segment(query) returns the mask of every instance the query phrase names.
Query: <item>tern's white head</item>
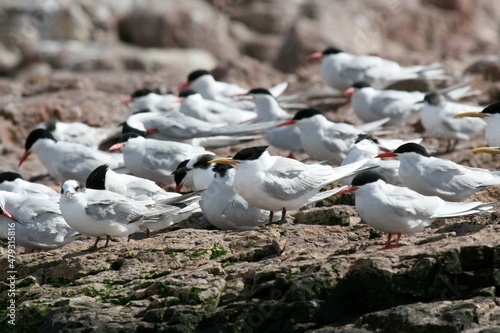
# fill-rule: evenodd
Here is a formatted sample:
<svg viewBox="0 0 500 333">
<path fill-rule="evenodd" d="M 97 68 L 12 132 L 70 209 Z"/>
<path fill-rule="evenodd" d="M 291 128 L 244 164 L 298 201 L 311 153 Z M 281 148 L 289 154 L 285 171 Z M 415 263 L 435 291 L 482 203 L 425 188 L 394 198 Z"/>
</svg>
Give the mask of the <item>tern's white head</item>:
<svg viewBox="0 0 500 333">
<path fill-rule="evenodd" d="M 75 180 L 67 180 L 62 184 L 61 191 L 61 196 L 67 199 L 71 198 L 75 195 L 79 193 L 85 193 L 85 188 L 79 181 Z"/>
</svg>

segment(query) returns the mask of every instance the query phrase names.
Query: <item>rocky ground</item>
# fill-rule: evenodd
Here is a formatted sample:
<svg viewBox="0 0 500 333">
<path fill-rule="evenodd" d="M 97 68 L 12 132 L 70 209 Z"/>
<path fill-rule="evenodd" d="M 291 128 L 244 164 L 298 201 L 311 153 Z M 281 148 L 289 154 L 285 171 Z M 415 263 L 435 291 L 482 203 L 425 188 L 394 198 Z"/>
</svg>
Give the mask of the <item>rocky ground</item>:
<svg viewBox="0 0 500 333">
<path fill-rule="evenodd" d="M 7 325 L 8 263 L 4 247 L 0 261 L 0 332 L 357 332 L 500 332 L 499 286 L 500 282 L 500 230 L 498 213 L 437 220 L 424 233 L 404 237 L 399 249 L 380 251 L 386 238 L 359 219 L 350 196 L 330 199 L 290 217 L 285 224 L 268 226 L 257 231 L 235 232 L 214 230 L 200 215 L 146 239 L 141 234 L 128 244 L 119 238 L 108 247 L 90 251 L 91 239 L 85 238 L 56 251 L 17 255 L 16 328 Z M 459 82 L 465 70 L 481 93 L 468 101 L 485 104 L 500 100 L 500 66 L 497 58 L 486 56 L 499 48 L 500 7 L 493 1 L 328 1 L 293 1 L 199 0 L 159 2 L 147 1 L 137 9 L 134 1 L 53 1 L 49 7 L 18 0 L 0 4 L 0 18 L 6 28 L 0 35 L 0 170 L 16 170 L 26 136 L 40 121 L 51 119 L 84 121 L 92 125 L 114 125 L 124 120 L 130 112 L 119 101 L 133 90 L 144 86 L 164 91 L 175 90 L 193 68 L 214 68 L 215 77 L 249 87 L 268 86 L 288 79 L 290 87 L 287 93 L 301 93 L 301 101 L 324 110 L 332 120 L 360 123 L 341 97 L 322 83 L 318 65 L 303 62 L 306 54 L 334 43 L 353 52 L 378 54 L 408 64 L 444 61 Z M 455 152 L 442 154 L 445 143 L 427 136 L 417 121 L 397 131 L 402 138 L 424 137 L 424 144 L 440 156 L 469 165 L 498 169 L 498 158 L 469 152 L 474 147 L 485 145 L 484 136 L 459 144 Z M 24 176 L 59 188 L 34 155 L 19 170 Z M 470 200 L 499 200 L 500 186 L 479 193 Z M 398 87 L 423 90 L 437 87 L 407 81 Z M 221 156 L 230 155 L 242 147 L 216 150 Z"/>
</svg>

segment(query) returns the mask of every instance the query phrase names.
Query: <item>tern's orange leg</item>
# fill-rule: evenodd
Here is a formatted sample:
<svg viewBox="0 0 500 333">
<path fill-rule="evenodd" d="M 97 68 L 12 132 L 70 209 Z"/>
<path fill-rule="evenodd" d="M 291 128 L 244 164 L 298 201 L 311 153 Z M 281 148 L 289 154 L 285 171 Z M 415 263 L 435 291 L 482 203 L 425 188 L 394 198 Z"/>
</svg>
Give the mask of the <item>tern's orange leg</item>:
<svg viewBox="0 0 500 333">
<path fill-rule="evenodd" d="M 287 158 L 295 159 L 295 157 L 293 153 L 294 152 L 290 152 L 287 156 Z"/>
<path fill-rule="evenodd" d="M 95 248 L 97 248 L 97 245 L 100 239 L 100 237 L 96 237 L 96 240 L 93 246 Z"/>
<path fill-rule="evenodd" d="M 106 235 L 106 240 L 105 247 L 107 247 L 110 239 L 110 236 L 108 235 Z"/>
</svg>

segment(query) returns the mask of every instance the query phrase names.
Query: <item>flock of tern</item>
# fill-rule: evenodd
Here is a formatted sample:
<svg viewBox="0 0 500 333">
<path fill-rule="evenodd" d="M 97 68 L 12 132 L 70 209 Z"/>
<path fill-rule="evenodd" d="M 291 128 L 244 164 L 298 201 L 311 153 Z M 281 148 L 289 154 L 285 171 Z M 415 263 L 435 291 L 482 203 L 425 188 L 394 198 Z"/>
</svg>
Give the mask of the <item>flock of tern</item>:
<svg viewBox="0 0 500 333">
<path fill-rule="evenodd" d="M 432 157 L 422 144 L 422 138 L 404 141 L 397 137 L 397 128 L 418 118 L 430 136 L 448 141 L 448 151 L 460 140 L 468 140 L 482 134 L 485 128 L 488 147 L 477 147 L 475 152 L 500 153 L 500 102 L 485 108 L 456 102 L 469 93 L 469 84 L 460 84 L 440 91 L 414 92 L 383 89 L 395 82 L 408 79 L 427 80 L 449 80 L 443 66 L 436 64 L 406 67 L 379 57 L 354 55 L 333 48 L 309 55 L 309 59 L 321 59 L 321 74 L 327 85 L 343 92 L 355 114 L 364 124 L 356 126 L 332 121 L 320 110 L 305 106 L 294 113 L 284 110 L 292 98 L 282 95 L 287 86 L 285 82 L 274 87 L 247 89 L 217 80 L 205 69 L 190 73 L 178 96 L 171 94 L 161 95 L 147 89 L 138 90 L 123 102 L 130 105 L 131 113 L 121 127 L 95 128 L 84 124 L 53 121 L 42 123 L 27 136 L 19 167 L 33 154 L 37 156 L 53 178 L 62 184 L 60 194 L 45 185 L 27 182 L 16 172 L 0 173 L 0 234 L 5 238 L 13 221 L 16 228 L 16 243 L 28 249 L 49 250 L 66 245 L 81 235 L 96 237 L 95 248 L 100 238 L 124 237 L 139 231 L 151 232 L 164 229 L 200 211 L 213 226 L 224 230 L 251 230 L 267 224 L 285 222 L 287 213 L 309 206 L 331 195 L 354 192 L 357 211 L 367 224 L 389 235 L 384 249 L 398 246 L 401 235 L 421 232 L 433 219 L 493 211 L 495 202 L 463 202 L 484 187 L 500 184 L 500 173 L 461 165 L 449 160 Z M 247 146 L 231 157 L 218 157 L 210 150 L 243 143 Z M 303 152 L 316 162 L 296 160 L 293 156 Z M 282 152 L 286 157 L 268 154 L 269 145 Z M 324 191 L 324 186 L 342 181 L 345 185 Z M 99 149 L 103 142 L 114 140 L 107 152 Z M 250 145 L 256 139 L 267 140 L 267 145 Z M 174 184 L 175 192 L 165 191 L 165 186 Z M 396 243 L 391 243 L 391 235 L 397 235 Z"/>
</svg>

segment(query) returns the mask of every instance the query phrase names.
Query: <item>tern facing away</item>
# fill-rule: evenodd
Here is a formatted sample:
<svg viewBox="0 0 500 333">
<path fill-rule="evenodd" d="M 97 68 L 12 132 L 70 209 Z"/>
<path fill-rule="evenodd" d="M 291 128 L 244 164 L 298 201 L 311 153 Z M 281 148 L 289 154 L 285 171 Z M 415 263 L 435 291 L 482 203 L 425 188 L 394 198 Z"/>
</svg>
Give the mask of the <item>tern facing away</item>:
<svg viewBox="0 0 500 333">
<path fill-rule="evenodd" d="M 293 159 L 277 156 L 272 156 L 266 151 L 269 146 L 255 146 L 241 150 L 231 158 L 220 158 L 209 161 L 209 163 L 228 164 L 235 167 L 234 187 L 238 194 L 250 204 L 256 207 L 270 211 L 270 223 L 273 219 L 273 212 L 282 210 L 282 220 L 285 220 L 286 210 L 296 210 L 306 204 L 309 199 L 319 192 L 321 188 L 344 177 L 354 174 L 367 160 L 359 161 L 342 167 L 334 168 L 328 165 L 314 164 L 305 164 Z"/>
<path fill-rule="evenodd" d="M 355 192 L 355 205 L 360 216 L 367 224 L 376 229 L 387 233 L 388 237 L 384 249 L 398 247 L 401 234 L 411 234 L 423 231 L 434 219 L 460 216 L 483 212 L 492 212 L 494 203 L 472 202 L 448 202 L 436 196 L 425 196 L 407 188 L 387 184 L 379 173 L 368 171 L 359 174 L 355 177 L 349 187 L 339 192 L 339 194 Z M 391 238 L 392 234 L 397 234 L 396 244 L 391 245 Z"/>
</svg>

